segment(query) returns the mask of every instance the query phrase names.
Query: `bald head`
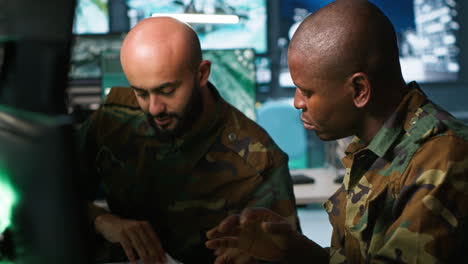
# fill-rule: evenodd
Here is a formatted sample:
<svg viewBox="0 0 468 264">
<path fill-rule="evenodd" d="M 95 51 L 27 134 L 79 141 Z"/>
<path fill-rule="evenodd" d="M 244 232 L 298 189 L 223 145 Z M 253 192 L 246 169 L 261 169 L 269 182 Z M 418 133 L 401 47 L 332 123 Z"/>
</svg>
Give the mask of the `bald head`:
<svg viewBox="0 0 468 264">
<path fill-rule="evenodd" d="M 121 63 L 127 78 L 131 79 L 137 73 L 157 74 L 161 67 L 168 67 L 189 68 L 196 72 L 201 61 L 201 50 L 199 40 L 193 29 L 188 25 L 175 19 L 167 17 L 151 17 L 143 20 L 134 27 L 128 34 L 124 40 L 121 50 Z"/>
<path fill-rule="evenodd" d="M 365 0 L 337 0 L 309 16 L 299 26 L 292 39 L 289 49 L 289 58 L 290 64 L 297 60 L 307 60 L 312 65 L 319 68 L 321 73 L 331 78 L 344 78 L 356 72 L 365 72 L 370 78 L 379 80 L 395 78 L 400 78 L 401 74 L 399 59 L 399 55 L 395 33 L 392 24 L 388 19 L 377 7 Z"/>
</svg>

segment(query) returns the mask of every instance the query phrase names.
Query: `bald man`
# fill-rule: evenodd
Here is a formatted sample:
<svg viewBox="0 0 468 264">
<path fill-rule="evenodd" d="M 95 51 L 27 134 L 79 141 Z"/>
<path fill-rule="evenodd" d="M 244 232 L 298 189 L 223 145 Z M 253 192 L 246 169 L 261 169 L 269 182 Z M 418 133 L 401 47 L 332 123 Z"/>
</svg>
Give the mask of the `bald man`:
<svg viewBox="0 0 468 264">
<path fill-rule="evenodd" d="M 111 254 L 103 257 L 103 261 L 115 261 L 143 259 L 144 263 L 163 263 L 167 254 L 184 263 L 213 263 L 218 255 L 219 262 L 256 263 L 251 257 L 235 249 L 211 251 L 204 246 L 206 231 L 217 225 L 222 219 L 247 207 L 260 206 L 267 207 L 288 219 L 295 228 L 299 228 L 294 196 L 286 156 L 263 129 L 221 98 L 216 89 L 208 80 L 210 72 L 210 62 L 203 59 L 197 34 L 188 25 L 171 18 L 148 18 L 137 24 L 125 37 L 121 50 L 121 63 L 131 88 L 113 88 L 102 106 L 81 127 L 81 150 L 84 173 L 88 178 L 93 191 L 101 182 L 110 212 L 89 203 L 90 223 L 98 234 L 113 245 L 120 244 L 124 252 L 111 246 L 109 250 L 98 251 L 99 258 L 102 252 Z"/>
<path fill-rule="evenodd" d="M 286 263 L 468 263 L 467 247 L 468 201 L 468 128 L 428 99 L 415 82 L 406 84 L 401 74 L 396 36 L 392 24 L 376 6 L 364 0 L 337 0 L 307 17 L 298 28 L 290 43 L 288 58 L 291 75 L 296 86 L 295 107 L 302 110 L 301 119 L 307 129 L 313 130 L 322 140 L 334 140 L 354 135 L 355 137 L 346 150 L 346 156 L 342 159 L 346 172 L 342 186 L 324 205 L 333 229 L 330 248 L 323 248 L 294 230 L 284 218 L 267 209 L 258 208 L 245 210 L 239 215 L 230 216 L 209 232 L 207 246 L 211 248 L 238 248 L 258 258 Z"/>
</svg>

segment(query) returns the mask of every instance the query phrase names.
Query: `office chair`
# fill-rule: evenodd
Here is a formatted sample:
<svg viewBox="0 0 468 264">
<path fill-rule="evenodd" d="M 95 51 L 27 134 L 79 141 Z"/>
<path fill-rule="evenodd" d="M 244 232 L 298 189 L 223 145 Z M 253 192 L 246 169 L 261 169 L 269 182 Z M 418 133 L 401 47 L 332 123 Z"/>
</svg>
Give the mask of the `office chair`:
<svg viewBox="0 0 468 264">
<path fill-rule="evenodd" d="M 280 148 L 288 155 L 289 159 L 288 165 L 290 169 L 301 169 L 308 168 L 308 158 L 307 137 L 305 129 L 300 118 L 300 111 L 294 108 L 292 98 L 283 98 L 268 101 L 262 104 L 257 110 L 257 123 L 265 129 Z M 296 174 L 292 175 L 293 183 L 297 184 L 304 183 L 311 183 L 315 180 L 302 174 Z"/>
</svg>

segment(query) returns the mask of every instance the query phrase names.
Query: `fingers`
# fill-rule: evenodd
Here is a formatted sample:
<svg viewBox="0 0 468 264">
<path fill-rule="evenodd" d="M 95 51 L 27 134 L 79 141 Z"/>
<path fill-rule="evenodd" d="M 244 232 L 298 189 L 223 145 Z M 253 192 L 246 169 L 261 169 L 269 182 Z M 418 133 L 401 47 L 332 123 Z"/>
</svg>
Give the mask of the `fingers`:
<svg viewBox="0 0 468 264">
<path fill-rule="evenodd" d="M 258 222 L 256 221 L 262 220 L 262 216 L 265 214 L 261 208 L 247 208 L 243 210 L 240 219 L 240 224 L 243 225 L 253 222 Z"/>
<path fill-rule="evenodd" d="M 216 256 L 220 256 L 226 252 L 226 248 L 217 248 L 216 250 L 215 248 L 214 255 Z"/>
<path fill-rule="evenodd" d="M 247 208 L 242 211 L 240 218 L 240 225 L 248 224 L 250 223 L 264 221 L 270 221 L 275 222 L 282 221 L 285 219 L 284 218 L 273 211 L 269 209 L 265 208 Z"/>
<path fill-rule="evenodd" d="M 238 238 L 234 237 L 224 237 L 222 238 L 221 238 L 210 240 L 206 242 L 205 241 L 205 246 L 210 249 L 229 248 L 238 248 Z"/>
<path fill-rule="evenodd" d="M 155 263 L 163 263 L 166 261 L 166 257 L 162 247 L 159 239 L 148 222 L 144 221 L 135 221 L 130 227 L 121 231 L 121 240 L 120 242 L 127 256 L 131 262 L 136 261 L 136 257 L 133 250 L 135 250 L 138 255 L 143 261 L 144 264 Z"/>
<path fill-rule="evenodd" d="M 216 259 L 215 264 L 228 264 L 226 263 L 233 264 L 258 264 L 258 262 L 245 252 L 238 249 L 228 248 L 222 248 L 215 251 L 216 253 L 220 253 L 222 254 L 218 254 Z"/>
<path fill-rule="evenodd" d="M 221 257 L 217 257 L 215 260 L 214 264 L 223 264 Z"/>
<path fill-rule="evenodd" d="M 242 248 L 249 248 L 251 243 L 256 235 L 259 231 L 260 227 L 259 225 L 264 221 L 285 221 L 285 219 L 267 208 L 247 208 L 242 211 L 241 215 L 231 215 L 226 218 L 216 227 L 208 231 L 206 235 L 209 240 L 206 244 L 207 248 L 216 249 L 224 247 L 233 248 L 240 248 L 240 244 L 242 244 Z M 239 237 L 242 231 L 243 235 L 243 242 L 239 243 Z"/>
<path fill-rule="evenodd" d="M 226 257 L 224 256 L 218 256 L 215 261 L 214 264 L 224 264 L 228 263 Z"/>
<path fill-rule="evenodd" d="M 127 236 L 128 236 L 132 246 L 136 251 L 138 255 L 143 261 L 145 264 L 150 262 L 150 257 L 148 253 L 148 251 L 142 238 L 145 234 L 141 234 L 141 230 L 138 229 L 140 228 L 135 228 L 130 232 L 126 232 Z"/>
<path fill-rule="evenodd" d="M 239 215 L 232 215 L 229 217 L 224 221 L 223 221 L 219 227 L 219 231 L 223 233 L 227 233 L 234 234 L 238 233 L 239 223 L 240 223 L 240 219 Z"/>
<path fill-rule="evenodd" d="M 208 239 L 212 239 L 221 237 L 226 236 L 237 236 L 240 231 L 240 226 L 242 226 L 251 223 L 263 221 L 282 221 L 285 219 L 269 209 L 263 208 L 247 208 L 242 211 L 241 215 L 236 214 L 229 216 L 223 220 L 220 224 L 206 233 Z"/>
<path fill-rule="evenodd" d="M 156 234 L 151 226 L 148 222 L 144 222 L 143 225 L 144 230 L 144 234 L 147 236 L 143 236 L 144 241 L 146 246 L 146 248 L 148 248 L 149 255 L 154 259 L 162 263 L 166 262 L 166 257 L 159 238 Z"/>
<path fill-rule="evenodd" d="M 212 229 L 207 232 L 206 235 L 208 239 L 213 239 L 224 236 L 230 236 L 237 235 L 239 232 L 239 215 L 231 215 L 224 219 L 219 225 Z"/>
<path fill-rule="evenodd" d="M 207 233 L 207 236 L 210 240 L 205 243 L 206 247 L 212 249 L 220 249 L 224 248 L 233 249 L 237 249 L 247 254 L 247 256 L 270 261 L 276 261 L 281 260 L 284 256 L 284 251 L 287 247 L 289 236 L 294 229 L 289 223 L 287 219 L 281 216 L 269 209 L 261 208 L 248 208 L 243 210 L 240 216 L 232 216 L 227 218 L 219 225 Z M 242 258 L 238 257 L 234 258 L 229 257 L 228 259 L 237 263 L 249 263 L 255 259 Z M 219 250 L 214 253 L 218 256 L 217 263 L 226 263 L 226 254 Z"/>
<path fill-rule="evenodd" d="M 145 264 L 158 262 L 162 263 L 166 261 L 166 256 L 159 239 L 149 222 L 135 220 L 125 219 L 109 214 L 99 216 L 95 220 L 95 228 L 100 233 L 110 242 L 116 242 L 120 243 L 129 259 L 132 263 L 136 263 L 136 258 L 141 258 Z"/>
<path fill-rule="evenodd" d="M 129 260 L 132 264 L 135 264 L 136 262 L 136 257 L 133 251 L 133 247 L 131 241 L 130 243 L 130 239 L 124 231 L 121 235 L 121 239 L 120 243 L 123 248 L 126 255 Z"/>
<path fill-rule="evenodd" d="M 285 235 L 289 234 L 293 230 L 291 226 L 288 222 L 284 221 L 282 222 L 263 222 L 261 226 L 264 232 L 277 235 Z"/>
</svg>

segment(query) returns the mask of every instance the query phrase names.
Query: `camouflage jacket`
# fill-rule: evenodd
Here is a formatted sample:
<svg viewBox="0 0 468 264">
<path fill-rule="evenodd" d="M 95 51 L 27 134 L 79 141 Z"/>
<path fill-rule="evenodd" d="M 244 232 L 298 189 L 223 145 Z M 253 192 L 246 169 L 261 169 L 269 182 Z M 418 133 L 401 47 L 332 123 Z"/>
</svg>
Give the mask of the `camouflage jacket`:
<svg viewBox="0 0 468 264">
<path fill-rule="evenodd" d="M 161 240 L 164 248 L 170 255 L 184 263 L 213 263 L 214 257 L 213 253 L 204 247 L 205 232 L 216 225 L 229 214 L 240 212 L 243 208 L 256 206 L 270 208 L 298 224 L 291 178 L 289 172 L 286 154 L 277 146 L 263 129 L 221 98 L 214 87 L 209 86 L 216 99 L 216 109 L 200 130 L 191 132 L 175 142 L 169 144 L 158 141 L 144 113 L 140 110 L 132 90 L 128 88 L 113 88 L 102 107 L 95 112 L 80 128 L 80 149 L 82 166 L 90 184 L 91 196 L 97 185 L 102 184 L 109 208 L 113 214 L 130 219 L 149 220 Z M 106 211 L 89 204 L 90 222 Z"/>
<path fill-rule="evenodd" d="M 332 263 L 467 263 L 467 255 L 468 193 L 468 128 L 462 123 L 427 99 L 415 82 L 412 82 L 408 93 L 395 112 L 386 122 L 367 147 L 357 137 L 350 144 L 342 161 L 347 170 L 342 186 L 324 205 L 328 213 L 333 230 L 330 252 Z M 458 257 L 463 261 L 455 261 Z"/>
</svg>

